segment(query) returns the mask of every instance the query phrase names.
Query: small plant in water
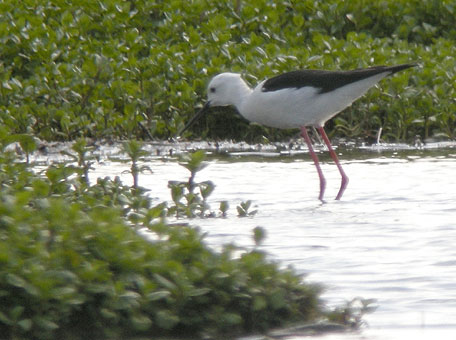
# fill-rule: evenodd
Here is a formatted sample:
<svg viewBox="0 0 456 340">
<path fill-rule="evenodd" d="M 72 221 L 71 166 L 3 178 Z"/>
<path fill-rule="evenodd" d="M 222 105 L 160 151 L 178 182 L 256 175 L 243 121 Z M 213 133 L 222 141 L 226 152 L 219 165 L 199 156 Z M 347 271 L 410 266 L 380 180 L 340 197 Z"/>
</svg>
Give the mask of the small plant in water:
<svg viewBox="0 0 456 340">
<path fill-rule="evenodd" d="M 209 210 L 210 208 L 207 202 L 207 199 L 213 191 L 215 187 L 212 181 L 195 182 L 195 178 L 196 174 L 208 165 L 204 162 L 206 158 L 205 152 L 200 150 L 193 153 L 182 156 L 181 155 L 179 164 L 190 171 L 190 176 L 187 181 L 169 181 L 168 186 L 171 190 L 171 194 L 174 205 L 168 209 L 170 215 L 175 215 L 179 217 L 183 216 L 192 218 L 197 216 L 201 217 L 214 216 L 214 213 Z"/>
<path fill-rule="evenodd" d="M 244 202 L 241 202 L 239 206 L 237 206 L 238 216 L 241 217 L 245 217 L 254 216 L 257 212 L 257 210 L 249 211 L 251 206 L 252 202 L 251 200 L 248 200 Z"/>
<path fill-rule="evenodd" d="M 153 173 L 149 166 L 143 165 L 138 167 L 138 163 L 142 157 L 147 156 L 148 152 L 143 149 L 143 144 L 139 141 L 133 140 L 125 142 L 122 146 L 122 151 L 126 153 L 130 159 L 128 160 L 131 162 L 131 166 L 130 170 L 125 171 L 132 174 L 133 180 L 133 187 L 136 191 L 139 187 L 139 174 L 147 171 Z"/>
<path fill-rule="evenodd" d="M 174 203 L 168 210 L 168 216 L 185 217 L 189 218 L 200 217 L 215 217 L 216 213 L 210 210 L 210 206 L 206 201 L 216 187 L 212 181 L 195 182 L 195 178 L 196 174 L 207 166 L 206 159 L 206 155 L 204 151 L 200 150 L 193 153 L 184 155 L 180 157 L 179 164 L 190 171 L 190 176 L 187 181 L 168 181 L 168 186 L 171 190 L 171 196 Z M 246 217 L 255 215 L 257 210 L 250 211 L 252 201 L 241 202 L 237 209 L 239 217 Z M 228 201 L 221 201 L 219 207 L 220 217 L 226 217 L 229 207 Z"/>
<path fill-rule="evenodd" d="M 221 214 L 222 217 L 226 217 L 227 216 L 227 212 L 229 208 L 229 204 L 228 201 L 221 201 L 220 203 L 219 210 Z"/>
<path fill-rule="evenodd" d="M 266 232 L 264 228 L 259 226 L 253 229 L 253 237 L 255 244 L 256 247 L 260 246 L 266 238 Z"/>
<path fill-rule="evenodd" d="M 77 153 L 75 155 L 70 152 L 66 151 L 62 151 L 62 155 L 63 154 L 70 157 L 73 161 L 78 163 L 78 167 L 77 171 L 80 182 L 85 184 L 88 186 L 90 185 L 89 178 L 89 172 L 92 168 L 93 160 L 96 158 L 91 154 L 95 147 L 91 146 L 88 146 L 85 138 L 80 138 L 72 145 L 71 150 Z"/>
<path fill-rule="evenodd" d="M 26 134 L 17 134 L 11 136 L 11 140 L 14 140 L 18 142 L 21 148 L 25 154 L 26 156 L 26 164 L 29 165 L 30 163 L 30 154 L 34 152 L 36 150 L 37 146 L 36 139 L 32 135 Z"/>
<path fill-rule="evenodd" d="M 366 323 L 363 319 L 363 315 L 374 312 L 377 307 L 375 306 L 376 300 L 374 299 L 365 299 L 358 297 L 346 302 L 346 305 L 335 309 L 328 314 L 328 319 L 334 322 L 347 325 L 353 328 L 358 328 Z"/>
</svg>

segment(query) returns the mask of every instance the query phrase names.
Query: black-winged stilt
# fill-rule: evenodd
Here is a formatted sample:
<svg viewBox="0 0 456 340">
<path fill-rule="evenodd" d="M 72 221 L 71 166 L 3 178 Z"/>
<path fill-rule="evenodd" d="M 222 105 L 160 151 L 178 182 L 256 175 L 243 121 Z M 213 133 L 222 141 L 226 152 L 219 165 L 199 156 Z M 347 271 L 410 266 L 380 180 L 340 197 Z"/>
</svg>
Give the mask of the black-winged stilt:
<svg viewBox="0 0 456 340">
<path fill-rule="evenodd" d="M 252 90 L 245 82 L 238 73 L 222 73 L 214 77 L 208 85 L 208 101 L 203 107 L 185 126 L 179 133 L 180 135 L 211 107 L 233 105 L 242 116 L 251 121 L 275 128 L 300 128 L 302 136 L 307 144 L 310 155 L 317 169 L 320 181 L 320 190 L 319 199 L 323 201 L 326 182 L 306 127 L 313 126 L 319 131 L 342 177 L 341 184 L 336 200 L 341 198 L 348 183 L 348 178 L 343 169 L 323 128 L 325 122 L 350 105 L 357 99 L 363 95 L 373 86 L 382 79 L 399 71 L 415 66 L 415 64 L 404 64 L 395 66 L 381 66 L 345 71 L 307 70 L 294 71 L 285 73 L 263 81 Z"/>
</svg>

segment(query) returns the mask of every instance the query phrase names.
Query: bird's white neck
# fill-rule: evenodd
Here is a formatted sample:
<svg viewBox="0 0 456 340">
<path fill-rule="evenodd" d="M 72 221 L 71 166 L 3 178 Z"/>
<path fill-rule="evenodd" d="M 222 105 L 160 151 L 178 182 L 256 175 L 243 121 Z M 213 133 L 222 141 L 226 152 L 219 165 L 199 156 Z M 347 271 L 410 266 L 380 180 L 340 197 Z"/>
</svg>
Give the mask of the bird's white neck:
<svg viewBox="0 0 456 340">
<path fill-rule="evenodd" d="M 244 101 L 249 97 L 252 92 L 252 90 L 245 82 L 242 78 L 239 78 L 239 81 L 234 84 L 230 92 L 231 104 L 235 106 L 239 112 L 242 112 L 241 108 Z"/>
</svg>

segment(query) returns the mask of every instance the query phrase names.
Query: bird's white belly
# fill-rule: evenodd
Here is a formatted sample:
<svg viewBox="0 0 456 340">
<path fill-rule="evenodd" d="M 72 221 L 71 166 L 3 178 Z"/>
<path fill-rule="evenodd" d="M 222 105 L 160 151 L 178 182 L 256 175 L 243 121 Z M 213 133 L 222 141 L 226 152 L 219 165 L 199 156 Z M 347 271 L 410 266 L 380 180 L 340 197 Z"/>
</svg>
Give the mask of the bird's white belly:
<svg viewBox="0 0 456 340">
<path fill-rule="evenodd" d="M 255 88 L 248 98 L 246 98 L 239 109 L 240 113 L 246 118 L 251 121 L 271 127 L 282 128 L 298 128 L 304 126 L 323 126 L 325 122 L 344 109 L 349 106 L 358 98 L 367 92 L 368 89 L 374 85 L 381 79 L 386 76 L 386 72 L 372 77 L 356 82 L 326 93 L 319 93 L 319 89 L 311 87 L 293 88 L 289 88 L 275 91 L 261 92 L 261 84 Z"/>
</svg>

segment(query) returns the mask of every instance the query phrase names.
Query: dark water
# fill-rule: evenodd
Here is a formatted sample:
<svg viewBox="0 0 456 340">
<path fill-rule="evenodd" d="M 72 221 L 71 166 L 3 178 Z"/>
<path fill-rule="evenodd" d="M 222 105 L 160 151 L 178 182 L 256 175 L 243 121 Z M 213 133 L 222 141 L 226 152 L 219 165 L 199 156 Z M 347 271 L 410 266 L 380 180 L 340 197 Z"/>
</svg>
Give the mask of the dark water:
<svg viewBox="0 0 456 340">
<path fill-rule="evenodd" d="M 218 201 L 227 200 L 230 205 L 228 218 L 198 219 L 191 221 L 207 232 L 207 242 L 216 248 L 224 243 L 233 242 L 242 246 L 252 246 L 252 229 L 257 226 L 263 226 L 268 233 L 263 249 L 284 265 L 291 265 L 300 273 L 308 274 L 307 280 L 323 283 L 328 287 L 324 297 L 331 305 L 339 305 L 358 296 L 377 299 L 378 310 L 364 318 L 370 326 L 358 334 L 331 334 L 320 339 L 456 339 L 456 150 L 453 146 L 431 146 L 421 150 L 404 146 L 390 146 L 340 151 L 342 164 L 350 179 L 350 183 L 341 201 L 333 200 L 338 191 L 340 179 L 336 167 L 322 154 L 322 168 L 327 177 L 326 204 L 318 201 L 318 178 L 313 165 L 307 154 L 281 155 L 274 153 L 262 153 L 266 150 L 242 150 L 219 157 L 211 158 L 207 167 L 197 175 L 196 181 L 211 180 L 217 185 L 210 201 L 212 210 L 218 210 Z M 170 200 L 167 180 L 185 180 L 189 172 L 177 164 L 176 158 L 160 156 L 152 159 L 147 163 L 155 173 L 140 176 L 140 185 L 149 188 L 157 201 Z M 127 184 L 131 181 L 128 174 L 121 174 L 127 165 L 107 161 L 92 172 L 92 177 L 120 175 Z M 252 218 L 237 218 L 236 205 L 250 199 L 258 213 Z"/>
</svg>

